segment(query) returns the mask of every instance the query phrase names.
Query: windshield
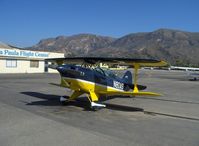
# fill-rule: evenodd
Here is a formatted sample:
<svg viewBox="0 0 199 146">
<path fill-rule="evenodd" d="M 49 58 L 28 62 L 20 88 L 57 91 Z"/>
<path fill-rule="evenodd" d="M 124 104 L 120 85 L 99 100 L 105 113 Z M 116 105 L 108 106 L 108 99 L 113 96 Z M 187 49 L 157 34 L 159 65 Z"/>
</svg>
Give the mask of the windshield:
<svg viewBox="0 0 199 146">
<path fill-rule="evenodd" d="M 105 76 L 113 78 L 116 78 L 116 76 L 112 71 L 107 68 L 103 68 L 103 69 L 98 67 L 94 69 L 96 71 Z"/>
</svg>

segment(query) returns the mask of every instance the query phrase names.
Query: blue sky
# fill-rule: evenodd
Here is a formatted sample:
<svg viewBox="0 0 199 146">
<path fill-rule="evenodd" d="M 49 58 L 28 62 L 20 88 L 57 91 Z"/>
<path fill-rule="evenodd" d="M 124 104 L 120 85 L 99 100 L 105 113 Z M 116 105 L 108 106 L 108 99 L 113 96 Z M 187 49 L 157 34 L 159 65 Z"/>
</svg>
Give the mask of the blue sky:
<svg viewBox="0 0 199 146">
<path fill-rule="evenodd" d="M 166 28 L 177 29 L 194 32 L 199 32 L 199 0 L 0 0 L 0 41 L 21 47 L 31 46 L 37 43 L 40 39 L 59 36 L 60 35 L 67 35 L 65 36 L 81 33 L 90 33 L 115 37 L 120 37 L 129 33 L 153 31 L 160 28 Z"/>
</svg>

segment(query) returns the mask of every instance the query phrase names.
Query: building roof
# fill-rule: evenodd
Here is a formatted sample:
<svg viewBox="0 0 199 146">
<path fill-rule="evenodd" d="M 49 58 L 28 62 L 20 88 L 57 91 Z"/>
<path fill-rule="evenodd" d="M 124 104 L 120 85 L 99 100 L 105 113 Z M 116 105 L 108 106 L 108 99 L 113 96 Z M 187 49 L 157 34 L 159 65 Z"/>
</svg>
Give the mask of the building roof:
<svg viewBox="0 0 199 146">
<path fill-rule="evenodd" d="M 13 49 L 11 48 L 14 48 L 9 45 L 2 42 L 0 42 L 0 48 Z"/>
</svg>

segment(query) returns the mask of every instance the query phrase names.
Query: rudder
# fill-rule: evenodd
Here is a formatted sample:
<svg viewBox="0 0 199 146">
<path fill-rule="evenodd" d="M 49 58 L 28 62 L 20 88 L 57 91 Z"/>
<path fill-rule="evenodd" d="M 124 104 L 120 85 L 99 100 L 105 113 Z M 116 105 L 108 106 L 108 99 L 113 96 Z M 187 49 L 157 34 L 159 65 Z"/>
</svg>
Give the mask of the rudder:
<svg viewBox="0 0 199 146">
<path fill-rule="evenodd" d="M 130 71 L 126 71 L 122 79 L 123 79 L 124 82 L 128 84 L 132 84 L 132 73 Z"/>
</svg>

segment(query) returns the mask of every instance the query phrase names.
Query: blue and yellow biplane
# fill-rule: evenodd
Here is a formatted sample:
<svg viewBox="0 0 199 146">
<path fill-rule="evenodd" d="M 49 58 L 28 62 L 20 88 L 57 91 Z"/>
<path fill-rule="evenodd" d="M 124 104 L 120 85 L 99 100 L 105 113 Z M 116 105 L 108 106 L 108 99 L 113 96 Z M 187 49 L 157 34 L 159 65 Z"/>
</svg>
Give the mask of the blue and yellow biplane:
<svg viewBox="0 0 199 146">
<path fill-rule="evenodd" d="M 142 91 L 147 87 L 143 85 L 138 85 L 137 81 L 138 79 L 138 70 L 142 67 L 162 67 L 168 64 L 164 61 L 157 60 L 151 59 L 143 59 L 121 58 L 115 58 L 93 57 L 72 57 L 68 58 L 62 58 L 46 59 L 46 61 L 51 62 L 50 68 L 57 69 L 61 76 L 61 81 L 60 86 L 68 88 L 74 91 L 69 98 L 60 97 L 60 102 L 68 102 L 76 100 L 79 96 L 86 93 L 91 104 L 91 108 L 95 110 L 106 106 L 104 104 L 100 104 L 99 101 L 100 97 L 105 95 L 110 96 L 114 95 L 135 96 L 159 96 L 160 94 L 152 92 L 146 92 Z M 134 69 L 134 75 L 130 71 L 126 71 L 122 78 L 118 76 L 109 70 L 100 68 L 98 64 L 103 63 L 110 65 L 116 65 L 127 66 Z"/>
</svg>

